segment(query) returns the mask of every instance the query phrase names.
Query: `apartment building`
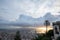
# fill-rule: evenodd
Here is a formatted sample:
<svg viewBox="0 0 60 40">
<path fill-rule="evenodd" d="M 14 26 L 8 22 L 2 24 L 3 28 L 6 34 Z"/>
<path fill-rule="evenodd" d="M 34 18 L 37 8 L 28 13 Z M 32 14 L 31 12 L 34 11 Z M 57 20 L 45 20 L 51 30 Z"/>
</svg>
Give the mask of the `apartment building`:
<svg viewBox="0 0 60 40">
<path fill-rule="evenodd" d="M 53 22 L 53 28 L 54 36 L 54 40 L 56 40 L 60 35 L 60 21 L 55 21 L 57 22 Z"/>
</svg>

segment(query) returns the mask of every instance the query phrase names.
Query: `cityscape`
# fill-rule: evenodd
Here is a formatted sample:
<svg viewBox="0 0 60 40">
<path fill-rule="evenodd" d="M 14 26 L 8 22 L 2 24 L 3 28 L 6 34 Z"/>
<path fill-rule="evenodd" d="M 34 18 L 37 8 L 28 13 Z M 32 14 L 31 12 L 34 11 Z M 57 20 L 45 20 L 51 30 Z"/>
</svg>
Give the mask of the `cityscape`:
<svg viewBox="0 0 60 40">
<path fill-rule="evenodd" d="M 60 0 L 0 0 L 0 40 L 60 40 Z"/>
</svg>

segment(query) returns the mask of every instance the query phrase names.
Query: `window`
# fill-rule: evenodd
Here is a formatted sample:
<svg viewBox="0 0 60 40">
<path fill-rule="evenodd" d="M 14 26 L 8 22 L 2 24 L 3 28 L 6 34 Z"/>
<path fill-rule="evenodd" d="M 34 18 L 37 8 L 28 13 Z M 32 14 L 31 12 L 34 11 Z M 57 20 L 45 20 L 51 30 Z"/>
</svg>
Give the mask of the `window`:
<svg viewBox="0 0 60 40">
<path fill-rule="evenodd" d="M 58 29 L 59 28 L 55 27 L 55 33 L 58 34 L 59 34 Z"/>
</svg>

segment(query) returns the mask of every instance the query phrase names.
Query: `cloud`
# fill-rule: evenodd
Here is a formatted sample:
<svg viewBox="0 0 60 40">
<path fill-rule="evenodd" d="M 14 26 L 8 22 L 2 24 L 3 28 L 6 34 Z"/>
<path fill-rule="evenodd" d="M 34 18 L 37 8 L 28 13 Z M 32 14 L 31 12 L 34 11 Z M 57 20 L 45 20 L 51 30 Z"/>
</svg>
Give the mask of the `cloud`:
<svg viewBox="0 0 60 40">
<path fill-rule="evenodd" d="M 0 25 L 3 24 L 8 24 L 10 22 L 2 17 L 0 17 Z"/>
<path fill-rule="evenodd" d="M 19 16 L 19 15 L 24 14 L 31 16 L 35 18 L 37 18 L 43 16 L 48 12 L 51 12 L 53 14 L 57 14 L 58 11 L 59 13 L 60 7 L 60 0 L 0 0 L 0 16 L 1 16 L 11 21 L 15 21 Z"/>
<path fill-rule="evenodd" d="M 47 20 L 49 20 L 51 22 L 55 21 L 59 21 L 60 19 L 59 20 L 60 15 L 56 16 L 52 15 L 49 11 L 47 14 L 42 17 L 36 18 L 34 18 L 30 16 L 24 14 L 20 15 L 18 19 L 15 21 L 8 21 L 2 17 L 0 17 L 0 26 L 6 26 L 4 25 L 11 26 L 16 26 L 27 27 L 32 26 L 30 27 L 35 26 L 37 26 L 44 25 L 44 21 Z"/>
<path fill-rule="evenodd" d="M 37 26 L 44 25 L 44 21 L 47 20 L 51 21 L 49 22 L 59 21 L 60 19 L 59 18 L 60 16 L 59 15 L 57 16 L 52 15 L 49 11 L 47 14 L 42 17 L 36 18 L 30 17 L 32 16 L 24 15 L 25 14 L 20 15 L 20 16 L 16 21 L 15 27 L 16 26 L 20 26 L 24 27 L 25 25 L 25 27 L 32 26 Z"/>
</svg>

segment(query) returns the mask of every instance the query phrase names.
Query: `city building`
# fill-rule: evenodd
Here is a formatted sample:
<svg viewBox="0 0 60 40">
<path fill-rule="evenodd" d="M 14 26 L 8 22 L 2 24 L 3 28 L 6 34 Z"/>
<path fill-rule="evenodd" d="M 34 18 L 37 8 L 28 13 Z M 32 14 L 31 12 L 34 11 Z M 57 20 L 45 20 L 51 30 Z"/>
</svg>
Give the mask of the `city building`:
<svg viewBox="0 0 60 40">
<path fill-rule="evenodd" d="M 55 21 L 57 22 L 53 22 L 53 26 L 54 38 L 52 39 L 56 40 L 60 35 L 60 21 Z"/>
</svg>

